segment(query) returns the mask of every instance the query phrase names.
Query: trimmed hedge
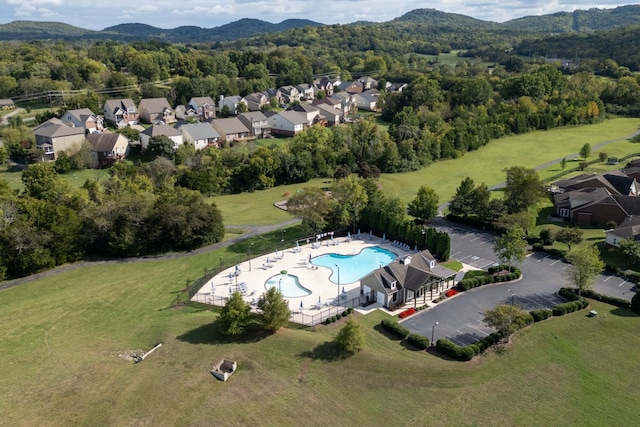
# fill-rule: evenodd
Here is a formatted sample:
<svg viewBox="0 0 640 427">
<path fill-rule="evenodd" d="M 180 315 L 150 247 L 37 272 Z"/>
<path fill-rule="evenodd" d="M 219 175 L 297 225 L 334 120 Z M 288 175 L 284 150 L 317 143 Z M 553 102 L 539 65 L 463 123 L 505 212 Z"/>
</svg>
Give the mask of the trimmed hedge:
<svg viewBox="0 0 640 427">
<path fill-rule="evenodd" d="M 506 266 L 499 266 L 497 267 L 490 267 L 488 270 L 489 275 L 469 278 L 464 279 L 457 283 L 456 287 L 458 291 L 463 292 L 473 288 L 487 284 L 510 281 L 515 280 L 521 277 L 521 272 L 518 268 L 513 266 L 509 269 L 509 273 L 502 275 L 497 275 L 495 274 L 508 269 Z"/>
<path fill-rule="evenodd" d="M 593 299 L 602 302 L 622 308 L 630 308 L 630 302 L 626 300 L 620 298 L 603 295 L 599 293 L 589 289 L 582 291 L 581 296 L 587 298 Z M 574 301 L 578 299 L 577 289 L 573 288 L 564 287 L 559 290 L 559 295 L 564 298 L 570 301 Z"/>
<path fill-rule="evenodd" d="M 570 313 L 586 308 L 588 306 L 588 302 L 585 298 L 581 298 L 574 301 L 571 301 L 563 304 L 559 304 L 553 307 L 552 311 L 554 316 L 561 316 L 565 314 Z"/>
<path fill-rule="evenodd" d="M 391 333 L 400 339 L 405 339 L 410 333 L 410 331 L 401 325 L 394 321 L 387 319 L 383 319 L 380 324 L 383 329 Z"/>
<path fill-rule="evenodd" d="M 544 309 L 537 309 L 539 310 L 534 310 L 530 311 L 530 313 L 533 318 L 534 322 L 538 322 L 544 320 L 545 320 L 552 316 L 553 313 L 552 310 Z"/>
<path fill-rule="evenodd" d="M 445 338 L 441 338 L 436 342 L 436 346 L 439 352 L 443 354 L 447 355 L 457 360 L 468 361 L 472 359 L 475 354 L 473 350 L 468 346 L 460 346 Z"/>
<path fill-rule="evenodd" d="M 407 340 L 410 344 L 419 349 L 424 350 L 428 348 L 429 346 L 429 339 L 421 335 L 411 333 L 407 336 Z"/>
</svg>

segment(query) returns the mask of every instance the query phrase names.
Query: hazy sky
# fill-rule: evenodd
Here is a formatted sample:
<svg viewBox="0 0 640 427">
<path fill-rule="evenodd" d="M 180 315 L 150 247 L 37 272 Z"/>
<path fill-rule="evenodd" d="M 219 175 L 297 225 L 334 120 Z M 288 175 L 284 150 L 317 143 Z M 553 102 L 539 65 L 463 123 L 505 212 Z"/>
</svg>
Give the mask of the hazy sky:
<svg viewBox="0 0 640 427">
<path fill-rule="evenodd" d="M 88 0 L 0 0 L 0 24 L 18 20 L 51 21 L 62 22 L 88 29 L 98 30 L 121 23 L 143 23 L 162 28 L 172 28 L 184 25 L 192 25 L 207 28 L 219 26 L 243 18 L 255 18 L 275 23 L 290 18 L 304 18 L 327 24 L 346 23 L 363 20 L 379 22 L 390 20 L 414 9 L 431 8 L 446 12 L 457 13 L 488 21 L 502 22 L 518 17 L 593 8 L 612 8 L 625 4 L 612 0 L 592 1 L 542 0 L 434 0 L 428 2 L 403 0 L 319 0 L 315 1 L 283 0 L 142 0 L 119 2 Z"/>
</svg>

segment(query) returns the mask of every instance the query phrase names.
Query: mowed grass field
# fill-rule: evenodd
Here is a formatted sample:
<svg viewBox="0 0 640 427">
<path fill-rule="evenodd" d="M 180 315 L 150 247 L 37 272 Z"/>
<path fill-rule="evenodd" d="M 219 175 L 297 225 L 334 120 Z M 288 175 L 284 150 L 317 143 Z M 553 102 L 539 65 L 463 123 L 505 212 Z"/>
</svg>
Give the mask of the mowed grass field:
<svg viewBox="0 0 640 427">
<path fill-rule="evenodd" d="M 630 136 L 640 129 L 640 119 L 617 118 L 594 125 L 557 129 L 501 138 L 492 142 L 476 151 L 467 153 L 460 158 L 437 162 L 421 170 L 402 174 L 383 174 L 378 181 L 385 194 L 399 197 L 406 203 L 410 202 L 415 196 L 419 187 L 425 184 L 435 189 L 442 203 L 450 200 L 462 180 L 469 175 L 477 184 L 483 182 L 490 186 L 503 182 L 504 176 L 503 169 L 512 166 L 522 166 L 533 168 L 550 161 L 577 153 L 586 142 L 593 146 L 603 142 Z M 254 224 L 275 224 L 291 217 L 284 212 L 273 208 L 273 203 L 285 199 L 287 193 L 292 194 L 299 189 L 311 186 L 327 187 L 331 184 L 330 180 L 317 179 L 306 183 L 283 186 L 256 192 L 221 196 L 211 198 L 221 210 L 227 224 L 243 225 Z M 612 144 L 600 150 L 593 150 L 593 157 L 600 151 L 610 152 L 610 156 L 620 156 L 640 152 L 640 144 L 624 140 Z M 560 165 L 554 165 L 541 172 L 541 177 L 555 175 L 561 171 Z"/>
<path fill-rule="evenodd" d="M 640 363 L 638 316 L 597 302 L 592 307 L 601 313 L 601 318 L 588 318 L 585 311 L 545 321 L 517 334 L 508 350 L 488 354 L 469 363 L 455 362 L 406 347 L 376 330 L 385 313 L 377 312 L 357 317 L 366 335 L 366 349 L 351 358 L 338 357 L 330 344 L 342 323 L 311 328 L 288 327 L 269 337 L 251 335 L 232 343 L 220 338 L 213 326 L 217 313 L 192 307 L 172 308 L 172 304 L 187 279 L 195 279 L 212 260 L 227 255 L 225 250 L 176 260 L 105 264 L 63 273 L 0 292 L 0 414 L 0 424 L 13 426 L 54 425 L 257 425 L 261 426 L 392 425 L 475 425 L 479 426 L 550 425 L 638 425 L 637 367 Z M 226 383 L 218 382 L 208 371 L 221 358 L 237 359 L 240 370 Z M 164 345 L 139 365 L 118 356 L 136 349 L 148 350 L 160 342 Z"/>
</svg>

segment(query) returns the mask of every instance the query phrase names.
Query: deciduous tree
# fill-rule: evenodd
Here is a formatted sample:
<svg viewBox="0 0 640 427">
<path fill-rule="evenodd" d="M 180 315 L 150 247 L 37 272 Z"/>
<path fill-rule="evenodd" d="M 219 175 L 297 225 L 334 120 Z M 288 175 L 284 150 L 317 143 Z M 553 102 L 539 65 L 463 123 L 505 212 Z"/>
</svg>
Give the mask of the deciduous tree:
<svg viewBox="0 0 640 427">
<path fill-rule="evenodd" d="M 582 241 L 583 237 L 583 231 L 576 227 L 569 227 L 559 230 L 556 234 L 556 240 L 567 245 L 570 251 L 573 244 L 578 244 Z"/>
<path fill-rule="evenodd" d="M 225 335 L 234 336 L 241 334 L 248 323 L 250 315 L 250 307 L 243 299 L 239 292 L 234 292 L 223 308 L 217 322 L 219 326 L 219 330 Z"/>
<path fill-rule="evenodd" d="M 523 262 L 527 252 L 527 243 L 524 237 L 524 232 L 522 228 L 517 226 L 513 226 L 504 234 L 495 241 L 493 248 L 496 255 L 501 262 L 505 263 L 510 267 L 515 262 Z"/>
<path fill-rule="evenodd" d="M 340 330 L 337 335 L 335 341 L 342 351 L 347 353 L 354 354 L 362 350 L 365 344 L 365 336 L 359 324 L 350 317 L 345 324 Z"/>
<path fill-rule="evenodd" d="M 504 169 L 506 175 L 506 184 L 504 194 L 504 200 L 510 214 L 511 213 L 526 211 L 529 207 L 534 206 L 541 200 L 544 194 L 543 187 L 537 172 L 533 169 L 526 168 L 521 166 L 514 166 Z"/>
<path fill-rule="evenodd" d="M 433 189 L 426 185 L 422 185 L 419 189 L 417 194 L 413 201 L 410 202 L 408 206 L 408 214 L 426 221 L 436 216 L 438 212 L 439 197 Z"/>
<path fill-rule="evenodd" d="M 483 311 L 484 318 L 483 321 L 486 325 L 494 328 L 503 333 L 506 338 L 518 330 L 532 323 L 533 319 L 527 311 L 523 310 L 518 307 L 513 305 L 501 304 L 492 309 L 490 309 Z"/>
<path fill-rule="evenodd" d="M 566 258 L 572 264 L 568 269 L 568 276 L 578 290 L 578 296 L 580 296 L 581 292 L 592 287 L 596 277 L 604 268 L 605 264 L 600 258 L 599 251 L 596 246 L 590 246 L 586 247 L 577 247 L 570 251 Z"/>
</svg>

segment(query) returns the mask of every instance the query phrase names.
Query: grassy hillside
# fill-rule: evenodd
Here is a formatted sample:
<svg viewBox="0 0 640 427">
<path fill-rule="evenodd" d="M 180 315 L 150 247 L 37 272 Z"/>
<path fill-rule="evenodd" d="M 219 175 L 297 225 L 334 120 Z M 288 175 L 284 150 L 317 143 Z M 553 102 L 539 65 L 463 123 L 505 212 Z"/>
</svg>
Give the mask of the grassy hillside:
<svg viewBox="0 0 640 427">
<path fill-rule="evenodd" d="M 363 425 L 431 425 L 515 426 L 519 425 L 636 425 L 640 420 L 636 411 L 640 401 L 632 378 L 640 360 L 636 315 L 598 303 L 593 307 L 608 318 L 590 319 L 583 312 L 546 321 L 518 334 L 509 350 L 467 363 L 454 362 L 408 348 L 378 332 L 376 326 L 385 315 L 379 312 L 358 318 L 367 336 L 366 350 L 346 360 L 338 356 L 330 344 L 340 325 L 285 329 L 272 336 L 248 336 L 234 343 L 220 338 L 212 324 L 217 314 L 193 308 L 170 308 L 177 292 L 223 251 L 176 260 L 102 265 L 70 272 L 0 292 L 0 390 L 0 410 L 7 425 L 239 425 L 340 425 L 352 419 Z M 240 370 L 226 383 L 217 382 L 208 371 L 222 357 L 238 360 Z M 149 349 L 160 341 L 164 345 L 140 365 L 119 356 L 136 349 Z"/>
</svg>

